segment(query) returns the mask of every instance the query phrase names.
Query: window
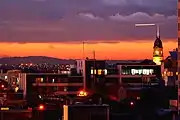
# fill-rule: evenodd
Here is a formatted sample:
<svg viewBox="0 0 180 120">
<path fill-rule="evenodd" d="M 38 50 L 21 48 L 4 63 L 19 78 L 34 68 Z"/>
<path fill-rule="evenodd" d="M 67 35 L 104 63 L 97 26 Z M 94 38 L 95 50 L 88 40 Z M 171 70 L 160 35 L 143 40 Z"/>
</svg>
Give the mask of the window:
<svg viewBox="0 0 180 120">
<path fill-rule="evenodd" d="M 93 75 L 94 71 L 93 73 L 93 69 L 91 69 L 91 75 Z"/>
<path fill-rule="evenodd" d="M 40 83 L 43 82 L 43 78 L 36 78 L 36 83 Z"/>
<path fill-rule="evenodd" d="M 153 69 L 131 69 L 131 74 L 134 75 L 143 75 L 141 74 L 145 75 L 148 75 L 153 74 L 154 70 L 153 72 Z"/>
<path fill-rule="evenodd" d="M 104 75 L 107 75 L 107 69 L 104 70 Z"/>
<path fill-rule="evenodd" d="M 98 69 L 98 75 L 101 75 L 102 74 L 102 70 L 100 69 Z"/>
<path fill-rule="evenodd" d="M 94 74 L 96 74 L 96 70 L 94 70 Z"/>
</svg>

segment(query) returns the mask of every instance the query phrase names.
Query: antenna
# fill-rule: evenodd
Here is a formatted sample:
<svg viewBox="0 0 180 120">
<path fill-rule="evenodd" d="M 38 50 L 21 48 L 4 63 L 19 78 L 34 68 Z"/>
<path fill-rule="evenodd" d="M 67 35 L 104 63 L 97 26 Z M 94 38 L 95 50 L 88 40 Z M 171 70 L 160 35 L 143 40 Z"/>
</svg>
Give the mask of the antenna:
<svg viewBox="0 0 180 120">
<path fill-rule="evenodd" d="M 150 26 L 156 26 L 157 27 L 156 30 L 157 28 L 156 32 L 158 39 L 160 36 L 160 28 L 159 24 L 135 24 L 135 27 L 139 27 Z"/>
<path fill-rule="evenodd" d="M 83 60 L 85 59 L 84 56 L 85 58 L 84 51 L 84 40 L 83 43 Z"/>
<path fill-rule="evenodd" d="M 95 53 L 95 49 L 93 52 L 93 69 L 96 70 L 96 66 Z M 96 82 L 96 77 L 94 72 L 93 73 L 93 74 L 94 86 Z"/>
<path fill-rule="evenodd" d="M 93 52 L 93 58 L 95 61 L 95 49 Z"/>
<path fill-rule="evenodd" d="M 160 28 L 158 24 L 157 25 L 157 36 L 159 39 L 160 35 Z"/>
</svg>

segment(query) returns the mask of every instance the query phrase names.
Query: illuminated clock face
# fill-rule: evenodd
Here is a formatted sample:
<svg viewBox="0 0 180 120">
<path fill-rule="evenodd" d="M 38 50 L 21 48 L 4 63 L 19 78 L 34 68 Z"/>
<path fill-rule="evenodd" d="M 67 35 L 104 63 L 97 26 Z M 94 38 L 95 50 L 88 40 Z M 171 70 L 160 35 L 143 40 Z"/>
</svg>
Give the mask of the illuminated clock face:
<svg viewBox="0 0 180 120">
<path fill-rule="evenodd" d="M 160 52 L 156 50 L 155 53 L 157 55 L 161 54 L 160 53 Z"/>
</svg>

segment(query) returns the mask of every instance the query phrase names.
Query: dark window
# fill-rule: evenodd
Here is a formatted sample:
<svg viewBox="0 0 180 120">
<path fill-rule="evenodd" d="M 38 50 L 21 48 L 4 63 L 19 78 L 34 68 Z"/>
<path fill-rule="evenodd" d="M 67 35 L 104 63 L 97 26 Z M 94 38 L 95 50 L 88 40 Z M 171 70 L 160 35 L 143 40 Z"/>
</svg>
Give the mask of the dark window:
<svg viewBox="0 0 180 120">
<path fill-rule="evenodd" d="M 71 91 L 69 92 L 75 91 L 73 92 L 78 91 L 83 87 L 79 86 L 69 86 L 68 88 L 67 86 L 67 91 Z"/>
<path fill-rule="evenodd" d="M 105 78 L 105 83 L 117 83 L 118 85 L 119 79 L 117 78 Z"/>
</svg>

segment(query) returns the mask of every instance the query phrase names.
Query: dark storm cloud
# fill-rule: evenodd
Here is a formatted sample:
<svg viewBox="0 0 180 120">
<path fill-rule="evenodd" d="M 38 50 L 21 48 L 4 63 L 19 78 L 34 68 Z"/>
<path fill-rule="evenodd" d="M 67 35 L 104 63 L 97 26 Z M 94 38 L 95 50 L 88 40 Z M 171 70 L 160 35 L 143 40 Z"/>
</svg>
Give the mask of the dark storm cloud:
<svg viewBox="0 0 180 120">
<path fill-rule="evenodd" d="M 164 38 L 177 38 L 177 23 L 176 12 L 177 0 L 110 0 L 15 0 L 0 0 L 0 42 L 18 42 L 22 43 L 31 42 L 76 42 L 84 40 L 88 40 L 93 42 L 98 41 L 111 42 L 117 41 L 137 39 L 152 39 L 155 35 L 155 27 L 143 28 L 135 28 L 133 23 L 152 23 L 162 23 L 161 28 L 161 36 Z"/>
</svg>

